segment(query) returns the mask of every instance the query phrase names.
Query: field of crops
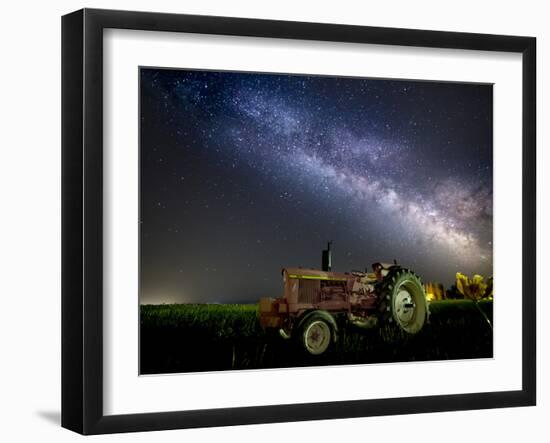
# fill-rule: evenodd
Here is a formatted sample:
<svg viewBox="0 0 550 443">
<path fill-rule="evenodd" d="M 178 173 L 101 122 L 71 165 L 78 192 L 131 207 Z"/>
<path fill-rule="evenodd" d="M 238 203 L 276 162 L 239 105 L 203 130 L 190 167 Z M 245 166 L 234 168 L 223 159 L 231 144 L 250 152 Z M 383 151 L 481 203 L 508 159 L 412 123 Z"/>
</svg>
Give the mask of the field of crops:
<svg viewBox="0 0 550 443">
<path fill-rule="evenodd" d="M 307 366 L 312 365 L 324 365 L 481 358 L 492 357 L 492 332 L 485 319 L 470 300 L 446 300 L 430 303 L 430 322 L 417 334 L 412 336 L 402 332 L 390 324 L 370 330 L 361 330 L 351 327 L 341 329 L 339 343 L 329 355 L 318 357 L 307 356 L 291 341 L 286 341 L 273 332 L 262 330 L 258 322 L 257 305 L 141 305 L 140 350 L 140 373 L 146 374 Z M 480 306 L 488 317 L 492 320 L 492 301 L 481 301 Z"/>
</svg>

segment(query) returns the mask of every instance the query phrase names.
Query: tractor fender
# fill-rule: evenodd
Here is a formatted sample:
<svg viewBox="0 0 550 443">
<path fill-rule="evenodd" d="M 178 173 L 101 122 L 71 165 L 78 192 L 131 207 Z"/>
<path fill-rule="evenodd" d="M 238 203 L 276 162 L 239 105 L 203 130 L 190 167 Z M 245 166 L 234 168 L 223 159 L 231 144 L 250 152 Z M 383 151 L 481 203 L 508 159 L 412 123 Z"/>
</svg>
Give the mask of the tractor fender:
<svg viewBox="0 0 550 443">
<path fill-rule="evenodd" d="M 338 326 L 336 321 L 334 317 L 328 312 L 324 310 L 311 310 L 304 313 L 300 318 L 296 326 L 296 330 L 300 331 L 305 322 L 309 320 L 311 317 L 316 316 L 320 317 L 326 321 L 331 327 L 333 334 L 332 334 L 334 342 L 337 342 L 338 336 Z"/>
</svg>

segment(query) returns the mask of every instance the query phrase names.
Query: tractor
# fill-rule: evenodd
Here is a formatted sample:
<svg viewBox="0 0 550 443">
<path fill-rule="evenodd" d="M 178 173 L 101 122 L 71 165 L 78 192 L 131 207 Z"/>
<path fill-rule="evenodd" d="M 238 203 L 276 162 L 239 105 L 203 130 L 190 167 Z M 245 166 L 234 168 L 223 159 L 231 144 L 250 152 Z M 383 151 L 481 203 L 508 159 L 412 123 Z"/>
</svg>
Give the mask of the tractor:
<svg viewBox="0 0 550 443">
<path fill-rule="evenodd" d="M 264 329 L 277 330 L 284 339 L 292 339 L 309 354 L 319 356 L 326 353 L 337 343 L 339 330 L 349 324 L 362 328 L 371 329 L 386 323 L 393 323 L 407 333 L 412 334 L 419 332 L 428 319 L 429 311 L 425 291 L 420 279 L 414 272 L 397 264 L 376 262 L 372 266 L 372 271 L 332 272 L 331 241 L 322 253 L 322 270 L 302 268 L 283 268 L 282 273 L 284 292 L 280 298 L 261 298 L 259 302 L 259 323 Z"/>
</svg>

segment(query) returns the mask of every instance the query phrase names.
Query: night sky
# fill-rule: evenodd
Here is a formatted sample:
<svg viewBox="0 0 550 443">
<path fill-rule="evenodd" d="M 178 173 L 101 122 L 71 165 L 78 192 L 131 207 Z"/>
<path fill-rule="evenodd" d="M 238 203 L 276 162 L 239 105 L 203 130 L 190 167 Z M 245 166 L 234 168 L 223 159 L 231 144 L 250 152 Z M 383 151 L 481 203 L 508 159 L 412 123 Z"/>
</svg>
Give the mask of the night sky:
<svg viewBox="0 0 550 443">
<path fill-rule="evenodd" d="M 255 303 L 261 296 L 279 296 L 282 292 L 281 267 L 294 266 L 321 268 L 321 251 L 329 240 L 333 240 L 333 271 L 363 270 L 376 261 L 397 262 L 416 271 L 424 281 L 436 281 L 450 286 L 457 271 L 492 275 L 492 85 L 315 76 L 179 70 L 140 68 L 140 181 L 140 303 Z"/>
</svg>

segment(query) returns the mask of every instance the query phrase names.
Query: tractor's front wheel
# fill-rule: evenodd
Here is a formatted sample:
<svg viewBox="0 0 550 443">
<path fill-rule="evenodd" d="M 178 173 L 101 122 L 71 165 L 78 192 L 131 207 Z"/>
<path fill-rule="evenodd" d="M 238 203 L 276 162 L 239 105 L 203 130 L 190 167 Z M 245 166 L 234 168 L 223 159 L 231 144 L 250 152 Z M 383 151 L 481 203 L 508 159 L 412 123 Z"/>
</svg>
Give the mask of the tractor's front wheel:
<svg viewBox="0 0 550 443">
<path fill-rule="evenodd" d="M 329 351 L 336 338 L 336 334 L 334 320 L 330 318 L 323 312 L 314 312 L 303 320 L 299 328 L 299 335 L 298 335 L 301 347 L 309 354 L 318 356 Z"/>
</svg>

